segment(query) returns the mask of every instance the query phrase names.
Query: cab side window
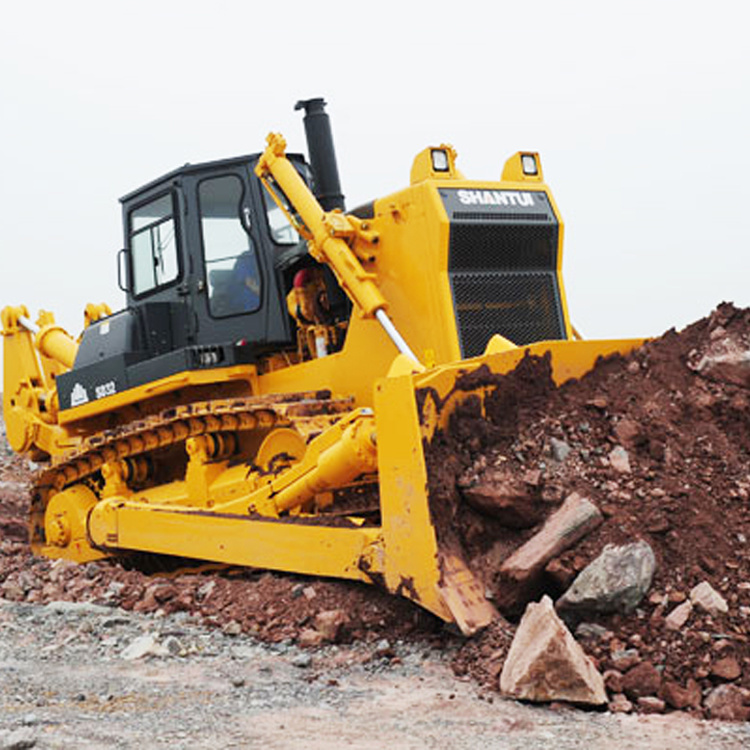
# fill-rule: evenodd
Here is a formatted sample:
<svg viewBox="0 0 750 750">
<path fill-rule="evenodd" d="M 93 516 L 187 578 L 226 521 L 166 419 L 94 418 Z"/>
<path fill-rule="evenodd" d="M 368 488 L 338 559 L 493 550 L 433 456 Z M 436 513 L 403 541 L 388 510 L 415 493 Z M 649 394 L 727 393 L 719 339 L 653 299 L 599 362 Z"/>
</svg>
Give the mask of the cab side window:
<svg viewBox="0 0 750 750">
<path fill-rule="evenodd" d="M 137 296 L 175 281 L 179 274 L 179 267 L 175 229 L 173 197 L 167 193 L 132 211 L 130 215 L 129 230 L 133 294 Z"/>
<path fill-rule="evenodd" d="M 234 174 L 203 180 L 198 187 L 205 270 L 205 276 L 207 281 L 210 313 L 217 318 L 252 312 L 260 309 L 262 288 L 260 270 L 256 249 L 248 230 L 250 217 L 245 217 L 242 201 L 244 189 L 242 181 Z"/>
</svg>

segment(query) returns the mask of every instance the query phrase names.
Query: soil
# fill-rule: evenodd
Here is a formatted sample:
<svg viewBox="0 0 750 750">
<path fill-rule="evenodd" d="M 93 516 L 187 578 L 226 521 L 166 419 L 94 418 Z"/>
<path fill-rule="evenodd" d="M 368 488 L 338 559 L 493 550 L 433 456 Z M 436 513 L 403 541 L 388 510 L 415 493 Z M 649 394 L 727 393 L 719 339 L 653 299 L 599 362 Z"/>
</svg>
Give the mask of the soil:
<svg viewBox="0 0 750 750">
<path fill-rule="evenodd" d="M 750 688 L 750 502 L 750 393 L 743 369 L 724 363 L 714 368 L 702 367 L 707 356 L 721 361 L 726 352 L 747 351 L 750 338 L 750 311 L 723 304 L 708 317 L 680 332 L 670 331 L 624 358 L 616 356 L 601 362 L 582 379 L 554 388 L 547 360 L 526 358 L 515 372 L 499 379 L 497 395 L 486 404 L 489 426 L 472 404 L 456 415 L 457 424 L 434 445 L 431 492 L 454 513 L 449 525 L 459 528 L 466 554 L 474 560 L 474 570 L 484 570 L 489 587 L 498 582 L 486 565 L 488 559 L 502 560 L 534 533 L 535 529 L 510 529 L 492 521 L 461 500 L 460 482 L 493 466 L 518 477 L 533 477 L 533 495 L 551 510 L 574 490 L 593 501 L 604 514 L 605 522 L 553 562 L 535 594 L 561 595 L 577 574 L 608 545 L 646 539 L 656 555 L 657 567 L 650 593 L 633 614 L 599 617 L 585 645 L 602 672 L 619 667 L 615 655 L 627 648 L 637 649 L 637 660 L 656 665 L 664 682 L 684 686 L 693 678 L 706 696 L 722 679 L 713 665 L 726 658 L 736 662 L 740 670 L 731 683 Z M 455 667 L 488 684 L 494 682 L 507 645 L 507 635 L 495 627 L 466 646 Z M 711 616 L 694 609 L 686 625 L 674 631 L 665 627 L 665 616 L 687 598 L 692 588 L 705 580 L 729 602 L 728 614 Z M 564 460 L 554 460 L 551 440 L 563 442 L 569 451 Z M 626 454 L 628 467 L 614 465 L 612 450 Z M 702 715 L 703 707 L 689 709 Z"/>
<path fill-rule="evenodd" d="M 593 617 L 575 633 L 601 671 L 620 674 L 644 664 L 654 666 L 660 675 L 654 696 L 697 683 L 700 698 L 685 708 L 699 719 L 708 715 L 704 699 L 721 683 L 750 689 L 750 419 L 750 391 L 741 366 L 705 367 L 706 359 L 750 348 L 750 311 L 723 304 L 708 317 L 679 332 L 671 331 L 629 355 L 602 360 L 586 377 L 557 388 L 552 384 L 548 360 L 526 358 L 515 372 L 501 378 L 478 372 L 461 385 L 469 390 L 486 377 L 498 387 L 484 405 L 470 399 L 456 414 L 449 431 L 434 441 L 429 454 L 431 501 L 439 534 L 462 546 L 493 592 L 497 564 L 534 534 L 539 524 L 574 490 L 595 502 L 605 521 L 575 546 L 550 563 L 536 593 L 559 597 L 576 575 L 607 545 L 646 539 L 658 563 L 651 590 L 633 614 Z M 472 639 L 462 639 L 432 616 L 407 601 L 363 585 L 243 569 L 193 571 L 171 576 L 152 576 L 105 561 L 79 566 L 30 556 L 26 520 L 30 472 L 27 463 L 0 445 L 0 598 L 22 605 L 61 601 L 92 602 L 140 615 L 176 616 L 181 612 L 228 636 L 243 634 L 268 644 L 293 643 L 310 649 L 365 644 L 380 658 L 399 664 L 392 642 L 418 643 L 448 656 L 457 677 L 470 680 L 482 697 L 497 695 L 499 677 L 518 613 L 512 611 Z M 525 481 L 538 512 L 530 525 L 502 524 L 463 501 L 466 476 L 478 476 L 489 467 L 500 467 Z M 711 617 L 694 610 L 684 626 L 674 631 L 665 627 L 665 617 L 705 580 L 728 601 L 728 613 Z M 553 440 L 565 445 L 568 453 L 562 460 L 555 454 Z M 614 449 L 626 454 L 626 466 L 612 458 Z M 624 650 L 633 656 L 626 668 L 621 660 Z"/>
</svg>

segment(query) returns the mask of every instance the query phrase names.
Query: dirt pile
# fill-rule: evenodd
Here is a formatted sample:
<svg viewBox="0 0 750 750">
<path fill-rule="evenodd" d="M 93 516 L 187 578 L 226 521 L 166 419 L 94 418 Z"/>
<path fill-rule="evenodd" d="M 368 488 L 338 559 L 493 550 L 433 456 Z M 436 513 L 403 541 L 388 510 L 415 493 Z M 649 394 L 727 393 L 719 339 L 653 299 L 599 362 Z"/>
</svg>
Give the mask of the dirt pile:
<svg viewBox="0 0 750 750">
<path fill-rule="evenodd" d="M 570 625 L 605 677 L 614 710 L 660 711 L 678 707 L 703 715 L 748 718 L 750 706 L 741 690 L 750 688 L 750 387 L 745 354 L 750 348 L 750 312 L 722 304 L 712 315 L 679 333 L 671 331 L 625 358 L 615 357 L 602 362 L 583 379 L 555 389 L 546 359 L 526 359 L 486 404 L 488 421 L 471 401 L 456 414 L 448 434 L 435 441 L 430 452 L 431 500 L 437 526 L 463 547 L 474 568 L 484 576 L 488 592 L 514 622 L 525 602 L 504 603 L 503 561 L 537 533 L 540 526 L 573 492 L 595 504 L 604 519 L 578 542 L 548 561 L 523 596 L 559 598 L 578 574 L 608 545 L 645 540 L 653 551 L 657 566 L 649 592 L 632 613 L 592 616 Z M 255 571 L 194 572 L 174 578 L 152 577 L 102 561 L 81 566 L 35 558 L 28 553 L 25 522 L 29 473 L 25 464 L 0 445 L 0 596 L 17 601 L 87 600 L 144 612 L 186 610 L 229 632 L 247 632 L 269 641 L 289 640 L 312 646 L 325 641 L 371 640 L 388 652 L 387 638 L 419 638 L 455 648 L 457 642 L 436 619 L 409 603 L 366 586 Z M 495 691 L 515 626 L 501 620 L 458 647 L 453 668 Z M 474 489 L 490 474 L 504 498 L 522 498 L 506 512 L 489 514 Z M 725 600 L 728 611 L 710 613 L 691 602 L 691 591 L 705 582 Z"/>
<path fill-rule="evenodd" d="M 750 371 L 745 354 L 750 348 L 750 312 L 726 304 L 680 333 L 671 331 L 625 358 L 615 357 L 601 363 L 585 377 L 555 390 L 550 384 L 548 362 L 529 359 L 512 375 L 502 404 L 488 404 L 492 425 L 480 425 L 468 407 L 433 455 L 433 485 L 445 505 L 453 509 L 453 521 L 475 570 L 484 571 L 487 585 L 502 605 L 502 582 L 497 572 L 503 559 L 533 535 L 538 527 L 516 528 L 489 518 L 461 496 L 489 473 L 500 485 L 510 477 L 521 478 L 526 502 L 543 518 L 574 491 L 595 503 L 604 521 L 572 548 L 552 559 L 535 582 L 534 597 L 546 592 L 557 599 L 581 571 L 609 544 L 621 545 L 643 538 L 656 557 L 656 570 L 650 590 L 634 613 L 592 617 L 576 632 L 606 677 L 611 693 L 625 694 L 633 705 L 639 698 L 653 697 L 669 706 L 705 712 L 707 699 L 718 685 L 737 702 L 733 718 L 750 718 L 750 663 L 750 441 Z M 491 629 L 465 648 L 455 667 L 484 680 L 496 680 L 507 648 L 508 634 Z M 689 601 L 694 587 L 706 583 L 727 602 L 727 611 L 710 613 Z"/>
</svg>

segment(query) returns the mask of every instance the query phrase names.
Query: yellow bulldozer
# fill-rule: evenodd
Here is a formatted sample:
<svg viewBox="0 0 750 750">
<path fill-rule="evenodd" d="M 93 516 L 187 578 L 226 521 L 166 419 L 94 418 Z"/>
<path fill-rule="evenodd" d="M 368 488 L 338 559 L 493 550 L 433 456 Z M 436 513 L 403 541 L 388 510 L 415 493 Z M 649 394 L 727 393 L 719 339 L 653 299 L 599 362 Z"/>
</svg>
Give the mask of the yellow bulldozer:
<svg viewBox="0 0 750 750">
<path fill-rule="evenodd" d="M 262 153 L 180 168 L 121 198 L 125 246 L 118 256 L 119 283 L 126 296 L 126 308 L 114 313 L 104 304 L 86 306 L 83 333 L 74 340 L 43 310 L 33 323 L 25 306 L 3 308 L 4 414 L 10 447 L 40 463 L 30 501 L 30 538 L 34 553 L 81 562 L 146 554 L 350 579 L 379 585 L 410 599 L 470 635 L 496 617 L 479 571 L 471 570 L 457 545 L 442 543 L 424 455 L 459 406 L 469 397 L 481 405 L 494 387 L 491 378 L 471 378 L 472 373 L 508 374 L 527 356 L 548 356 L 555 384 L 583 375 L 601 356 L 633 350 L 642 340 L 584 341 L 573 335 L 561 275 L 563 225 L 536 152 L 519 152 L 507 160 L 499 181 L 468 181 L 456 167 L 456 151 L 448 145 L 427 148 L 415 157 L 408 187 L 348 212 L 344 208 L 329 121 L 322 98 L 301 102 L 310 158 L 286 153 L 284 138 L 272 133 Z"/>
</svg>

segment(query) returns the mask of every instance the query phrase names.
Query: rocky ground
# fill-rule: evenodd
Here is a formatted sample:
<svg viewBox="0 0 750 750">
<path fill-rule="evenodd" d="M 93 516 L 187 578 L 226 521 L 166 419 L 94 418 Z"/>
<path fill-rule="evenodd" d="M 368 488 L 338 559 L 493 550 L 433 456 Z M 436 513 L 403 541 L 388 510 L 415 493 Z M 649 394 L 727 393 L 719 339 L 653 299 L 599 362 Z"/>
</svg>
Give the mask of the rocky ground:
<svg viewBox="0 0 750 750">
<path fill-rule="evenodd" d="M 150 576 L 105 562 L 79 566 L 35 558 L 28 553 L 25 518 L 30 468 L 0 443 L 0 747 L 132 747 L 246 747 L 262 739 L 269 747 L 308 746 L 486 747 L 673 747 L 742 747 L 750 745 L 750 551 L 749 396 L 744 353 L 750 349 L 750 313 L 726 305 L 681 333 L 671 332 L 630 356 L 605 362 L 583 380 L 554 390 L 544 362 L 527 362 L 497 393 L 505 394 L 488 405 L 489 423 L 466 408 L 433 449 L 431 477 L 435 498 L 448 510 L 460 544 L 486 582 L 488 594 L 507 616 L 467 641 L 415 606 L 366 586 L 248 570 L 198 571 L 177 576 Z M 557 601 L 607 544 L 620 545 L 636 540 L 649 546 L 655 567 L 635 605 L 608 611 L 557 608 L 605 681 L 610 712 L 525 705 L 499 695 L 499 678 L 525 604 L 546 594 Z M 508 563 L 526 544 L 539 548 L 551 518 L 573 495 L 590 503 L 598 517 L 577 537 L 525 569 Z M 694 591 L 705 584 L 717 596 L 710 607 Z"/>
</svg>

